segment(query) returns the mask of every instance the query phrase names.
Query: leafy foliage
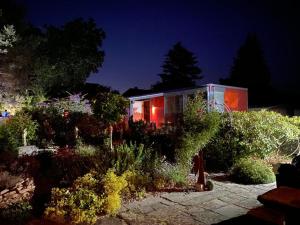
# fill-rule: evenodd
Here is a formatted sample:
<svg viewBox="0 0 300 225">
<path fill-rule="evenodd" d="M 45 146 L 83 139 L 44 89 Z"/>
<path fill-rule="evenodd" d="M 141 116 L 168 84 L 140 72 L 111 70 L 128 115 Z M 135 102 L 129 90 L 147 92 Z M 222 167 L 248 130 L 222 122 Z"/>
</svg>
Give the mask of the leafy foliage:
<svg viewBox="0 0 300 225">
<path fill-rule="evenodd" d="M 100 136 L 101 130 L 101 124 L 95 120 L 91 114 L 91 107 L 88 100 L 86 100 L 79 95 L 72 95 L 66 98 L 56 99 L 52 101 L 41 103 L 30 111 L 33 116 L 39 124 L 40 128 L 38 132 L 39 136 L 39 145 L 44 145 L 45 142 L 53 142 L 58 145 L 62 146 L 67 145 L 73 146 L 76 142 L 76 136 L 83 134 L 84 138 L 91 137 L 90 140 L 93 139 L 91 136 Z M 95 124 L 86 123 L 88 120 Z M 86 134 L 85 131 L 89 131 L 91 133 Z M 97 126 L 96 131 L 92 129 Z M 89 125 L 91 128 L 90 130 Z"/>
<path fill-rule="evenodd" d="M 67 221 L 71 221 L 73 223 L 78 224 L 84 222 L 90 224 L 94 224 L 97 219 L 97 215 L 101 212 L 104 200 L 93 191 L 88 189 L 78 188 L 80 189 L 70 191 L 70 190 L 62 188 L 62 189 L 55 188 L 52 189 L 51 200 L 50 205 L 46 208 L 45 213 L 46 218 L 56 222 L 63 223 Z"/>
<path fill-rule="evenodd" d="M 290 154 L 295 150 L 297 141 L 299 137 L 300 131 L 298 127 L 291 123 L 292 119 L 275 112 L 267 111 L 252 111 L 248 112 L 234 112 L 231 116 L 227 114 L 222 117 L 220 130 L 217 134 L 205 149 L 207 165 L 211 169 L 226 170 L 232 166 L 234 162 L 243 157 L 254 156 L 264 158 L 273 153 L 284 154 Z M 294 118 L 295 122 L 298 119 Z"/>
<path fill-rule="evenodd" d="M 298 140 L 300 134 L 300 130 L 294 125 L 290 123 L 288 118 L 283 116 L 279 113 L 268 111 L 261 111 L 257 112 L 251 111 L 249 112 L 235 112 L 233 115 L 233 128 L 242 138 L 239 143 L 242 148 L 246 149 L 250 154 L 253 153 L 258 155 L 264 157 L 273 151 L 280 150 L 283 145 L 287 142 Z"/>
<path fill-rule="evenodd" d="M 11 48 L 13 45 L 17 40 L 16 32 L 13 25 L 7 25 L 9 26 L 4 26 L 0 32 L 0 54 L 6 54 L 8 52 L 8 48 Z"/>
<path fill-rule="evenodd" d="M 17 27 L 18 35 L 18 40 L 5 56 L 0 58 L 1 68 L 5 72 L 10 74 L 16 82 L 16 90 L 31 89 L 40 89 L 48 96 L 55 97 L 65 95 L 66 91 L 72 92 L 76 92 L 80 90 L 90 74 L 97 71 L 102 65 L 104 57 L 104 53 L 101 48 L 103 39 L 105 38 L 105 34 L 103 30 L 97 27 L 96 23 L 92 20 L 76 19 L 67 23 L 60 27 L 46 26 L 42 29 L 30 25 L 22 26 L 22 30 Z M 15 16 L 20 12 L 11 8 L 11 14 Z M 13 40 L 12 34 L 10 37 L 11 41 L 1 43 L 7 45 Z M 6 24 L 15 24 L 20 25 L 18 21 L 14 21 Z M 1 33 L 1 38 L 7 39 L 7 35 Z M 1 50 L 6 51 L 6 48 L 0 46 Z M 0 27 L 2 23 L 2 16 L 0 19 Z M 8 15 L 5 11 L 4 17 Z"/>
<path fill-rule="evenodd" d="M 18 146 L 19 147 L 22 146 L 22 136 L 25 128 L 27 131 L 27 141 L 29 142 L 33 141 L 37 139 L 36 133 L 38 126 L 37 122 L 32 120 L 31 116 L 28 114 L 23 112 L 19 112 L 13 117 L 6 121 L 4 125 L 0 125 L 0 143 L 5 147 L 3 148 L 7 148 L 11 150 L 16 150 Z"/>
<path fill-rule="evenodd" d="M 234 181 L 241 183 L 248 184 L 253 184 L 270 183 L 275 181 L 275 176 L 272 170 L 272 167 L 264 163 L 264 161 L 256 159 L 250 158 L 243 158 L 236 162 L 233 167 L 231 171 L 231 175 Z"/>
<path fill-rule="evenodd" d="M 127 186 L 127 182 L 125 178 L 122 176 L 117 176 L 112 170 L 108 170 L 103 180 L 104 184 L 104 188 L 106 196 L 105 207 L 106 214 L 107 213 L 111 215 L 115 215 L 117 211 L 121 206 L 121 198 L 120 194 L 123 189 Z"/>
<path fill-rule="evenodd" d="M 203 97 L 200 93 L 193 98 L 194 99 L 189 99 L 184 110 L 183 117 L 182 135 L 179 146 L 176 150 L 176 155 L 177 163 L 188 172 L 191 168 L 191 163 L 192 157 L 204 148 L 205 146 L 217 132 L 219 128 L 220 118 L 220 114 L 216 112 L 207 112 L 206 104 L 204 100 L 203 101 Z"/>
<path fill-rule="evenodd" d="M 91 106 L 89 101 L 79 94 L 75 94 L 73 95 L 69 95 L 69 96 L 65 98 L 55 99 L 46 105 L 44 106 L 47 107 L 51 107 L 55 108 L 58 112 L 58 113 L 63 114 L 64 111 L 67 111 L 71 113 L 77 113 L 90 114 L 92 113 Z"/>
<path fill-rule="evenodd" d="M 110 92 L 101 92 L 96 96 L 96 100 L 93 104 L 93 111 L 96 117 L 102 121 L 106 124 L 111 124 L 115 123 L 120 122 L 125 115 L 127 115 L 127 108 L 129 104 L 128 100 L 118 94 Z"/>
<path fill-rule="evenodd" d="M 144 191 L 145 193 L 145 188 L 150 184 L 151 180 L 150 175 L 149 173 L 145 173 L 141 171 L 137 170 L 127 170 L 122 174 L 122 178 L 123 176 L 127 182 L 127 186 L 123 189 L 122 194 L 122 195 L 130 197 L 140 198 L 143 197 Z"/>
<path fill-rule="evenodd" d="M 38 47 L 36 51 L 38 57 L 36 59 L 34 63 L 34 84 L 40 87 L 51 95 L 56 95 L 60 94 L 62 90 L 67 91 L 74 91 L 82 85 L 91 72 L 97 72 L 97 68 L 102 65 L 104 53 L 100 48 L 105 35 L 102 29 L 96 27 L 96 23 L 92 20 L 85 21 L 81 19 L 77 19 L 67 23 L 61 27 L 47 26 L 46 31 L 43 35 L 43 40 Z"/>
<path fill-rule="evenodd" d="M 171 186 L 178 185 L 180 185 L 179 186 L 187 183 L 187 174 L 185 169 L 182 169 L 182 166 L 177 166 L 179 165 L 169 163 L 167 162 L 163 162 L 156 170 L 156 172 L 154 178 L 154 184 L 156 188 L 163 188 L 165 185 L 170 184 Z"/>
<path fill-rule="evenodd" d="M 84 143 L 79 139 L 76 144 L 75 149 L 75 153 L 79 155 L 86 156 L 92 156 L 96 154 L 97 150 L 97 148 L 95 146 L 86 144 Z"/>
<path fill-rule="evenodd" d="M 21 203 L 16 203 L 12 204 L 5 208 L 0 210 L 0 220 L 6 224 L 11 224 L 16 225 L 21 224 L 25 224 L 31 217 L 32 208 L 29 202 L 19 202 Z"/>
<path fill-rule="evenodd" d="M 202 71 L 197 65 L 197 60 L 194 54 L 182 46 L 180 42 L 177 42 L 173 47 L 166 56 L 164 64 L 162 67 L 164 71 L 159 75 L 162 81 L 153 85 L 152 88 L 157 91 L 188 87 L 192 87 L 196 85 L 195 80 L 203 79 L 200 75 Z"/>
<path fill-rule="evenodd" d="M 104 177 L 100 182 L 96 177 L 96 173 L 94 172 L 89 173 L 75 180 L 71 188 L 66 189 L 64 188 L 56 188 L 52 189 L 51 201 L 48 207 L 46 208 L 45 213 L 46 218 L 60 223 L 71 222 L 77 224 L 84 223 L 93 224 L 97 221 L 97 216 L 104 212 L 108 213 L 110 215 L 115 215 L 121 204 L 121 191 L 127 186 L 127 182 L 123 176 L 117 176 L 112 170 L 108 170 Z"/>
<path fill-rule="evenodd" d="M 120 174 L 129 169 L 135 169 L 139 170 L 142 166 L 147 153 L 147 149 L 145 149 L 143 144 L 138 145 L 130 143 L 128 146 L 126 143 L 117 146 L 114 148 L 113 153 L 112 164 L 116 171 Z"/>
</svg>

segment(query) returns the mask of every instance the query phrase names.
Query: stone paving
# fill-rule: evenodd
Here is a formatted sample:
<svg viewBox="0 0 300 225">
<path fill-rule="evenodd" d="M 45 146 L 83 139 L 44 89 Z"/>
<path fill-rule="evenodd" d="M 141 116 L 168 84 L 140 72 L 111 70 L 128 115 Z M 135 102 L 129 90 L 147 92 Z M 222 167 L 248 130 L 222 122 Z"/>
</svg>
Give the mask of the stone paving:
<svg viewBox="0 0 300 225">
<path fill-rule="evenodd" d="M 122 225 L 171 225 L 175 224 L 194 225 L 206 225 L 213 224 L 243 215 L 247 213 L 249 209 L 259 206 L 260 204 L 256 199 L 258 195 L 275 188 L 275 183 L 258 185 L 243 185 L 227 182 L 213 181 L 214 185 L 214 190 L 205 192 L 184 192 L 160 193 L 156 195 L 152 195 L 140 201 L 135 201 L 123 206 L 116 218 L 105 218 L 96 223 L 99 225 L 109 224 Z"/>
</svg>

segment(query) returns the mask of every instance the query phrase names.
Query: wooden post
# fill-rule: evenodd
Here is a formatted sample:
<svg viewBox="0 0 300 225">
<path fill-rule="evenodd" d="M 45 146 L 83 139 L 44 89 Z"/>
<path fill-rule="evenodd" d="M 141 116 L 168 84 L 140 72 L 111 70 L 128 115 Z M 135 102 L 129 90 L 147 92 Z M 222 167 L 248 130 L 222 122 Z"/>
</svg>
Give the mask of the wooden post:
<svg viewBox="0 0 300 225">
<path fill-rule="evenodd" d="M 27 146 L 27 131 L 26 127 L 23 131 L 23 136 L 22 134 L 23 142 L 23 146 Z"/>
<path fill-rule="evenodd" d="M 113 150 L 113 139 L 112 141 L 113 137 L 113 127 L 111 124 L 109 127 L 110 144 L 110 149 Z"/>
<path fill-rule="evenodd" d="M 197 159 L 198 159 L 198 177 L 197 184 L 203 185 L 203 189 L 206 184 L 204 172 L 204 165 L 203 152 L 201 151 L 199 151 Z"/>
</svg>

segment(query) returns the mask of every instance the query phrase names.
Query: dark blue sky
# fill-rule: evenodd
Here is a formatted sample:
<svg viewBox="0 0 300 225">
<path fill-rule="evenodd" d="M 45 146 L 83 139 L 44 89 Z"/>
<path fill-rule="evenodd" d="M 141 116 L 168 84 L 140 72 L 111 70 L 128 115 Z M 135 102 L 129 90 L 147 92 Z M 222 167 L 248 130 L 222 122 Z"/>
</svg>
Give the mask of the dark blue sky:
<svg viewBox="0 0 300 225">
<path fill-rule="evenodd" d="M 160 78 L 156 75 L 161 72 L 161 67 L 166 53 L 177 41 L 181 41 L 184 46 L 194 53 L 198 57 L 199 65 L 203 72 L 204 78 L 200 83 L 217 82 L 220 77 L 227 77 L 234 58 L 238 49 L 245 39 L 248 32 L 256 32 L 262 44 L 266 59 L 273 77 L 273 83 L 278 86 L 288 82 L 290 77 L 295 77 L 299 75 L 298 63 L 299 57 L 299 36 L 300 19 L 298 9 L 292 1 L 278 1 L 264 0 L 258 1 L 208 0 L 204 1 L 198 0 L 193 1 L 189 0 L 176 1 L 172 0 L 81 0 L 74 1 L 68 0 L 22 0 L 27 6 L 28 19 L 35 25 L 40 26 L 46 24 L 61 25 L 68 21 L 78 17 L 93 18 L 96 22 L 106 33 L 103 47 L 106 53 L 103 66 L 98 73 L 90 76 L 89 81 L 107 85 L 122 92 L 131 87 L 137 86 L 141 88 L 148 88 Z"/>
</svg>

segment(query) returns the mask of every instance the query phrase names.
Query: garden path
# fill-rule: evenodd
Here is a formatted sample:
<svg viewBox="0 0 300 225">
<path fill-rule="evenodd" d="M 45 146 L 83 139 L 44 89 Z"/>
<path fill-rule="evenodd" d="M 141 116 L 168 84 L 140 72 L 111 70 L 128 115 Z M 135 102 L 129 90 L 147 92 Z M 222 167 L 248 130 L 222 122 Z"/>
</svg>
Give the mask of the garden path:
<svg viewBox="0 0 300 225">
<path fill-rule="evenodd" d="M 205 192 L 184 192 L 160 193 L 156 195 L 152 195 L 140 201 L 135 201 L 124 205 L 120 211 L 116 218 L 105 218 L 97 222 L 97 225 L 108 225 L 112 224 L 117 225 L 176 225 L 182 224 L 187 225 L 207 225 L 219 223 L 220 224 L 246 224 L 245 218 L 242 216 L 247 213 L 249 209 L 259 206 L 261 204 L 256 200 L 257 196 L 274 188 L 276 183 L 256 185 L 242 185 L 229 182 L 213 181 L 214 185 L 214 190 Z M 243 218 L 243 220 L 236 223 L 232 222 L 236 218 Z M 229 220 L 233 223 L 228 223 Z"/>
</svg>

